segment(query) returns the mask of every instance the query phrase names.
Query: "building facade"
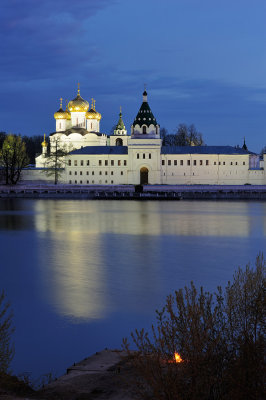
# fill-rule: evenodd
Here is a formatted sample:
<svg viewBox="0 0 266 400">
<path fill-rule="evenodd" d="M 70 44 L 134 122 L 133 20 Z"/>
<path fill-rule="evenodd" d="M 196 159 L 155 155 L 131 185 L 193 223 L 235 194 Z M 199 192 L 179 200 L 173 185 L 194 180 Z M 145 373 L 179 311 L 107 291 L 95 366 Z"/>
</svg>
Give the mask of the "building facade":
<svg viewBox="0 0 266 400">
<path fill-rule="evenodd" d="M 51 153 L 55 153 L 59 149 L 63 149 L 67 154 L 64 158 L 64 171 L 61 178 L 62 183 L 83 185 L 142 184 L 164 184 L 168 185 L 185 184 L 227 184 L 231 185 L 242 184 L 266 184 L 266 177 L 264 168 L 265 158 L 261 160 L 257 154 L 248 151 L 246 147 L 240 148 L 228 146 L 162 146 L 162 141 L 160 135 L 160 127 L 149 106 L 146 89 L 143 94 L 143 101 L 131 127 L 130 135 L 128 134 L 122 118 L 121 109 L 118 122 L 112 136 L 100 132 L 100 126 L 101 114 L 95 110 L 95 100 L 91 99 L 91 108 L 88 102 L 81 97 L 79 87 L 76 98 L 69 102 L 64 111 L 62 107 L 62 98 L 59 109 L 54 115 L 56 122 L 56 131 L 49 135 Z M 49 157 L 47 153 L 48 143 L 44 140 L 42 154 L 36 158 L 36 168 L 45 168 Z"/>
</svg>

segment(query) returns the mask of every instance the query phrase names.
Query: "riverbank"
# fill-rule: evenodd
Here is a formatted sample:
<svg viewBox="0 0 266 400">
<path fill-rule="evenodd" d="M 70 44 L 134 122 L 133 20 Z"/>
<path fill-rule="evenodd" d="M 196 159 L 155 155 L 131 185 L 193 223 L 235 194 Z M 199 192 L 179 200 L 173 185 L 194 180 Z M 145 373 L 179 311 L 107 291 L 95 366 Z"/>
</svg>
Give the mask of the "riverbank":
<svg viewBox="0 0 266 400">
<path fill-rule="evenodd" d="M 1 387 L 0 381 L 0 399 L 5 400 L 56 400 L 60 399 L 65 400 L 80 400 L 84 399 L 97 400 L 134 400 L 134 385 L 132 384 L 134 377 L 134 370 L 126 353 L 120 350 L 113 350 L 105 349 L 67 368 L 66 374 L 56 379 L 52 382 L 39 390 L 35 391 L 28 387 L 22 382 L 18 381 L 16 377 L 9 378 L 15 383 L 5 388 Z"/>
<path fill-rule="evenodd" d="M 126 185 L 66 185 L 62 184 L 54 185 L 37 185 L 31 184 L 29 185 L 0 186 L 0 198 L 20 198 L 65 199 L 116 200 L 187 200 L 266 200 L 266 185 L 171 185 L 146 185 L 142 186 Z"/>
</svg>

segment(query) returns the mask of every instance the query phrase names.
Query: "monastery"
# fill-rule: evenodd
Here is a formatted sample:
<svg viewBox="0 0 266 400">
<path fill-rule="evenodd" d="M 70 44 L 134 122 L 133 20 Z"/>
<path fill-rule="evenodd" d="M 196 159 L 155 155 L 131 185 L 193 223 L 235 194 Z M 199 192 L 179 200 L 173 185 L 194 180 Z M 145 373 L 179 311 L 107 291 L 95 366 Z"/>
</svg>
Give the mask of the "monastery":
<svg viewBox="0 0 266 400">
<path fill-rule="evenodd" d="M 100 132 L 100 123 L 102 116 L 95 108 L 95 102 L 92 98 L 91 105 L 81 97 L 79 87 L 77 96 L 69 103 L 64 111 L 62 107 L 62 98 L 59 110 L 55 112 L 56 130 L 49 135 L 50 147 L 50 154 L 55 154 L 61 148 L 66 154 L 64 158 L 63 169 L 60 179 L 60 183 L 85 185 L 158 184 L 174 185 L 179 184 L 219 184 L 223 185 L 266 184 L 266 176 L 264 168 L 266 153 L 261 161 L 259 155 L 249 151 L 245 148 L 226 146 L 163 146 L 160 134 L 160 126 L 152 112 L 148 102 L 146 89 L 143 93 L 143 101 L 131 126 L 130 135 L 126 130 L 120 109 L 119 119 L 113 134 L 109 135 Z M 49 161 L 48 144 L 44 138 L 42 145 L 42 154 L 36 158 L 36 166 L 34 179 L 40 179 L 40 170 L 46 170 Z"/>
</svg>

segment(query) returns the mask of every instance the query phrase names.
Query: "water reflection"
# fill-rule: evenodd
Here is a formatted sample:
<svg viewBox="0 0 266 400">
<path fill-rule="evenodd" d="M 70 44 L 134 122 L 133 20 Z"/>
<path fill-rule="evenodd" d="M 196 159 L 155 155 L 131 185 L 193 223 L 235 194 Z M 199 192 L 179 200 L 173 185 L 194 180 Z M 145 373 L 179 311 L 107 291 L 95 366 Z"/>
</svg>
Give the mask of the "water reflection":
<svg viewBox="0 0 266 400">
<path fill-rule="evenodd" d="M 30 230 L 34 227 L 32 216 L 34 212 L 29 206 L 28 202 L 22 199 L 1 199 L 0 204 L 0 230 L 7 231 Z"/>
<path fill-rule="evenodd" d="M 230 203 L 218 203 L 168 202 L 104 202 L 85 202 L 73 202 L 49 201 L 35 202 L 36 219 L 35 223 L 37 231 L 65 232 L 79 230 L 77 231 L 101 234 L 106 233 L 140 235 L 163 235 L 167 234 L 185 236 L 232 236 L 247 237 L 250 232 L 250 220 L 246 217 L 248 213 L 248 202 Z"/>
<path fill-rule="evenodd" d="M 254 228 L 254 219 L 249 213 L 249 204 L 242 202 L 237 203 L 157 202 L 53 201 L 41 200 L 34 203 L 35 229 L 40 235 L 40 262 L 47 286 L 46 292 L 50 302 L 60 314 L 85 319 L 102 318 L 122 305 L 130 311 L 142 306 L 137 302 L 147 298 L 151 302 L 163 289 L 163 281 L 159 278 L 162 262 L 160 258 L 163 253 L 162 237 L 173 237 L 182 245 L 182 237 L 192 237 L 191 248 L 198 245 L 196 238 L 205 237 L 248 237 Z M 46 246 L 42 247 L 45 240 Z M 154 238 L 158 237 L 158 243 Z"/>
<path fill-rule="evenodd" d="M 47 290 L 45 292 L 48 298 L 48 300 L 61 315 L 69 316 L 81 319 L 103 318 L 105 314 L 106 302 L 106 278 L 103 273 L 103 265 L 98 237 L 88 233 L 86 234 L 76 231 L 65 232 L 61 231 L 51 232 L 45 238 L 48 247 L 40 249 L 39 254 L 41 258 L 40 263 Z"/>
<path fill-rule="evenodd" d="M 266 204 L 262 202 L 168 202 L 64 201 L 19 199 L 5 200 L 0 201 L 0 227 L 1 261 L 0 275 L 1 287 L 5 289 L 14 310 L 16 353 L 13 368 L 16 373 L 23 371 L 34 371 L 37 375 L 52 370 L 57 374 L 75 361 L 105 347 L 113 348 L 120 347 L 122 336 L 127 336 L 136 328 L 148 328 L 154 316 L 154 310 L 162 307 L 168 294 L 194 280 L 196 286 L 203 285 L 206 290 L 213 291 L 217 285 L 225 286 L 236 268 L 254 260 L 259 251 L 265 251 L 266 221 Z"/>
</svg>

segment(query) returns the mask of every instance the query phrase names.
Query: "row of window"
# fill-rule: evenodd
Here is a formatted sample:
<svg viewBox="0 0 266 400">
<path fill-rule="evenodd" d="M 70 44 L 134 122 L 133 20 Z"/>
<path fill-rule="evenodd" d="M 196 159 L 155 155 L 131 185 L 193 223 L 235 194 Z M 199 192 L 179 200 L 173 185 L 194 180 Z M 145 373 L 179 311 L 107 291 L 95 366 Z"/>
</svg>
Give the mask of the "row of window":
<svg viewBox="0 0 266 400">
<path fill-rule="evenodd" d="M 83 175 L 83 172 L 84 172 L 84 176 L 85 175 L 85 171 L 83 171 L 79 171 L 79 174 L 78 173 L 78 171 L 74 171 L 73 175 L 78 175 Z M 98 173 L 99 175 L 103 175 L 103 171 L 99 171 Z M 95 175 L 95 171 L 91 171 L 91 175 Z M 111 170 L 110 175 L 114 175 L 114 171 L 112 171 Z M 87 172 L 86 170 L 86 174 L 87 176 L 90 175 L 88 170 Z M 105 171 L 104 175 L 108 175 L 108 171 Z M 122 175 L 124 175 L 124 172 L 122 171 L 119 173 Z M 69 171 L 69 175 L 72 175 L 72 171 Z"/>
<path fill-rule="evenodd" d="M 144 159 L 146 158 L 146 154 L 144 152 L 142 155 L 143 160 Z M 147 153 L 147 158 L 151 159 L 151 153 L 149 153 L 148 155 Z M 137 154 L 137 159 L 141 158 L 140 157 L 140 155 L 138 152 Z"/>
<path fill-rule="evenodd" d="M 127 166 L 127 160 L 117 160 L 117 165 L 119 166 L 123 166 L 121 165 Z M 84 160 L 80 160 L 80 166 L 85 166 L 83 165 L 90 166 L 90 160 L 86 160 L 86 164 L 85 165 Z M 98 160 L 98 165 L 101 166 L 103 165 L 103 161 L 102 160 Z M 110 160 L 110 165 L 113 166 L 115 165 L 114 160 Z M 72 164 L 72 160 L 69 159 L 68 162 L 68 166 L 71 166 Z M 78 160 L 74 160 L 74 166 L 78 166 Z M 107 166 L 108 166 L 108 160 L 104 160 L 104 165 Z"/>
<path fill-rule="evenodd" d="M 127 160 L 117 160 L 117 166 L 127 166 Z M 178 164 L 177 160 L 171 160 L 167 160 L 167 165 L 170 166 L 172 165 L 172 161 L 174 166 L 177 166 Z M 108 160 L 104 160 L 104 164 L 102 160 L 98 160 L 98 165 L 101 166 L 108 166 Z M 143 159 L 147 158 L 151 159 L 151 153 L 147 154 L 143 153 L 142 156 Z M 205 165 L 203 160 L 199 160 L 198 165 L 203 166 L 201 165 Z M 114 160 L 110 160 L 110 165 L 112 166 L 116 165 Z M 85 165 L 84 160 L 80 160 L 80 166 L 84 166 Z M 187 166 L 188 166 L 192 165 L 191 160 L 187 160 Z M 206 166 L 210 165 L 209 160 L 205 160 L 205 164 Z M 68 166 L 72 166 L 72 160 L 68 160 Z M 74 159 L 74 166 L 78 166 L 78 161 Z M 86 166 L 90 166 L 90 160 L 86 160 Z M 184 160 L 180 160 L 180 166 L 184 166 Z M 162 159 L 162 166 L 166 165 L 166 161 Z M 218 165 L 226 165 L 226 162 L 221 163 L 219 160 Z M 230 165 L 238 165 L 238 162 L 233 163 L 231 160 Z M 196 166 L 197 164 L 197 160 L 193 160 L 193 165 Z M 141 154 L 137 153 L 137 159 L 140 159 L 140 155 Z M 214 161 L 213 165 L 217 165 L 217 161 Z M 245 161 L 243 161 L 243 165 L 245 165 Z"/>
<path fill-rule="evenodd" d="M 204 161 L 203 160 L 199 160 L 199 164 L 200 166 L 204 165 Z M 172 160 L 168 160 L 167 163 L 167 165 L 171 166 L 172 164 Z M 177 160 L 173 160 L 173 165 L 177 166 L 178 165 Z M 205 164 L 206 166 L 210 165 L 209 160 L 205 160 Z M 180 160 L 180 166 L 183 166 L 184 164 L 184 160 Z M 187 160 L 187 166 L 190 166 L 191 164 L 191 160 Z M 193 160 L 193 166 L 195 166 L 197 165 L 197 160 Z M 221 161 L 219 161 L 218 164 L 219 165 L 226 165 L 225 161 L 221 164 Z M 235 164 L 231 161 L 230 164 L 231 165 L 238 165 L 238 162 L 235 162 Z M 162 160 L 162 165 L 166 165 L 165 162 L 165 160 Z M 217 165 L 217 163 L 218 162 L 214 161 L 214 165 Z M 243 165 L 245 165 L 245 161 L 243 161 Z"/>
<path fill-rule="evenodd" d="M 93 184 L 96 182 L 93 180 L 90 182 L 88 179 L 85 183 L 85 180 L 84 183 L 81 179 L 79 182 L 76 180 L 72 182 L 72 180 L 69 180 L 69 184 L 73 184 L 71 183 L 78 184 L 91 184 L 89 183 Z M 100 179 L 99 184 L 102 184 L 103 183 Z M 106 185 L 108 182 L 106 179 L 105 182 L 104 182 Z M 113 180 L 112 181 L 111 179 L 110 184 L 113 184 Z"/>
<path fill-rule="evenodd" d="M 247 172 L 243 171 L 239 171 L 235 170 L 233 171 L 233 175 L 241 174 L 243 175 Z M 219 174 L 223 175 L 222 174 L 226 176 L 231 175 L 232 175 L 232 171 L 224 171 L 224 172 Z M 172 173 L 171 176 L 180 176 L 180 174 L 176 173 Z M 186 174 L 184 171 L 184 176 L 191 176 L 191 174 L 189 173 Z M 209 170 L 208 172 L 206 172 L 204 173 L 210 175 L 210 174 Z M 163 176 L 166 176 L 166 174 L 164 171 Z M 193 171 L 192 176 L 195 176 L 195 174 Z M 168 179 L 170 176 L 171 175 L 167 175 Z"/>
</svg>

